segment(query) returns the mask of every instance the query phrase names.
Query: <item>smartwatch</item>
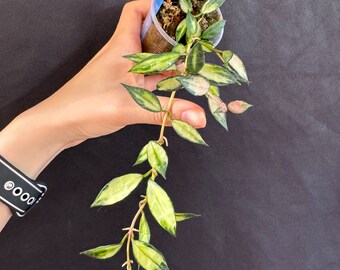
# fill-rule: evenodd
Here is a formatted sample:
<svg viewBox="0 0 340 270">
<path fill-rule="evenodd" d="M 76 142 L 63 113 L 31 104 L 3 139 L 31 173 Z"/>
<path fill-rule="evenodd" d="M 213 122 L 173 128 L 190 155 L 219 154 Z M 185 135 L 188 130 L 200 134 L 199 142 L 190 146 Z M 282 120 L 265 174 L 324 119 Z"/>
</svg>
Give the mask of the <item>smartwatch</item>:
<svg viewBox="0 0 340 270">
<path fill-rule="evenodd" d="M 0 157 L 0 201 L 9 207 L 17 216 L 21 217 L 25 216 L 27 212 L 33 208 L 41 199 L 47 190 L 47 186 L 43 183 L 39 181 L 34 181 L 28 177 L 1 156 Z"/>
</svg>

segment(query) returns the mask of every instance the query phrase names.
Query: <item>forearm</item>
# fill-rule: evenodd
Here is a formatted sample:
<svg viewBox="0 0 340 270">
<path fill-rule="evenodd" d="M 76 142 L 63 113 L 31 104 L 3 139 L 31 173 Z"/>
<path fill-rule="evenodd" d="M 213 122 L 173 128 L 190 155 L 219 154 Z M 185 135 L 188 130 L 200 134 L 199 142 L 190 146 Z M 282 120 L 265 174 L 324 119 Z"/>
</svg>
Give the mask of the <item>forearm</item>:
<svg viewBox="0 0 340 270">
<path fill-rule="evenodd" d="M 39 174 L 59 152 L 63 150 L 67 143 L 65 139 L 63 139 L 62 130 L 53 120 L 54 119 L 45 116 L 36 114 L 34 109 L 24 113 L 15 119 L 4 129 L 0 133 L 0 154 L 13 165 L 25 174 L 32 179 L 36 179 Z M 11 212 L 7 206 L 0 202 L 0 232 L 11 217 Z"/>
</svg>

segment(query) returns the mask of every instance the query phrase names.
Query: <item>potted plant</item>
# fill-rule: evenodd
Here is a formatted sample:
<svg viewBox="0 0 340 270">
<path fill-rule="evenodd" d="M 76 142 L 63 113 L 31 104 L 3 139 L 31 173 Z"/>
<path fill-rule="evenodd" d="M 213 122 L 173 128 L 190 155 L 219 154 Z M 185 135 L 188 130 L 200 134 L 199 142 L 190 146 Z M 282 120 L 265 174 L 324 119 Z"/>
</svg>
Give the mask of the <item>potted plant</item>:
<svg viewBox="0 0 340 270">
<path fill-rule="evenodd" d="M 185 37 L 184 37 L 186 25 L 186 12 L 184 12 L 185 7 L 183 6 L 184 2 L 180 2 L 177 0 L 151 0 L 151 8 L 148 15 L 143 24 L 141 37 L 142 41 L 143 52 L 160 53 L 171 51 L 174 46 L 178 44 L 178 42 L 185 43 Z M 200 21 L 199 24 L 201 32 L 206 30 L 211 25 L 224 19 L 219 8 L 209 13 L 206 13 L 205 16 L 200 17 Z M 189 2 L 191 4 L 190 8 L 192 13 L 198 15 L 205 1 L 198 0 L 194 0 Z M 218 45 L 223 35 L 223 26 L 217 35 L 211 40 L 214 46 Z M 225 21 L 220 24 L 224 25 Z"/>
<path fill-rule="evenodd" d="M 152 8 L 144 24 L 143 39 L 143 47 L 149 51 L 123 56 L 135 63 L 129 72 L 148 75 L 159 73 L 169 70 L 178 70 L 177 74 L 161 81 L 157 85 L 157 90 L 171 93 L 170 99 L 166 109 L 162 109 L 161 105 L 156 95 L 143 88 L 122 84 L 138 105 L 150 111 L 164 114 L 163 121 L 158 139 L 149 141 L 141 150 L 134 165 L 148 162 L 151 169 L 143 173 L 131 173 L 115 178 L 104 186 L 93 203 L 92 207 L 108 206 L 119 202 L 129 196 L 143 180 L 147 182 L 147 189 L 138 205 L 139 206 L 129 228 L 124 228 L 125 233 L 119 243 L 101 246 L 80 253 L 98 259 L 107 259 L 112 257 L 126 245 L 126 260 L 122 267 L 132 270 L 132 255 L 139 266 L 147 270 L 168 269 L 164 255 L 150 243 L 151 233 L 144 210 L 148 207 L 152 215 L 162 228 L 175 236 L 177 223 L 190 218 L 200 216 L 192 213 L 180 213 L 176 212 L 172 202 L 165 190 L 160 186 L 158 179 L 167 177 L 168 159 L 165 148 L 168 144 L 168 140 L 164 135 L 166 122 L 170 121 L 174 129 L 179 136 L 193 143 L 207 145 L 197 130 L 187 123 L 172 117 L 171 110 L 176 91 L 187 91 L 193 95 L 205 97 L 208 101 L 209 108 L 214 117 L 227 130 L 227 112 L 239 114 L 247 110 L 251 105 L 242 101 L 233 101 L 226 104 L 220 97 L 219 87 L 234 84 L 248 83 L 247 73 L 241 60 L 232 51 L 216 49 L 215 45 L 219 42 L 225 23 L 218 8 L 223 4 L 224 0 L 172 0 L 158 1 L 152 0 Z M 215 54 L 222 61 L 220 65 L 205 62 L 205 53 Z M 185 66 L 179 71 L 176 66 L 180 61 Z M 173 40 L 169 43 L 168 37 L 161 41 L 165 33 Z M 156 38 L 158 42 L 149 42 L 152 36 Z M 157 43 L 156 48 L 150 45 Z M 159 24 L 163 30 L 159 31 Z"/>
</svg>

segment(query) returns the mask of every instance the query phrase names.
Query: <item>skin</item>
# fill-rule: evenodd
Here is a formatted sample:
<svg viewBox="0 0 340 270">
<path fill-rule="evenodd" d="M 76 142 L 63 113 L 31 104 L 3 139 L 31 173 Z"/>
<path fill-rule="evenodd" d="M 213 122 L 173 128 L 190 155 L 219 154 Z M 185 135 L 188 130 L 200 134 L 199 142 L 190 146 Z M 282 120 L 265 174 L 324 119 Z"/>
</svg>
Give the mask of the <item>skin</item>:
<svg viewBox="0 0 340 270">
<path fill-rule="evenodd" d="M 103 136 L 117 131 L 128 125 L 137 124 L 151 124 L 160 125 L 162 121 L 162 114 L 149 112 L 137 105 L 120 83 L 142 87 L 152 91 L 160 80 L 175 74 L 171 72 L 149 76 L 138 75 L 127 72 L 134 64 L 121 56 L 141 52 L 140 30 L 142 22 L 146 16 L 150 7 L 150 0 L 139 0 L 125 4 L 116 31 L 108 42 L 93 58 L 85 67 L 60 89 L 42 102 L 19 115 L 4 129 L 0 133 L 0 154 L 29 177 L 35 179 L 44 168 L 63 150 L 77 145 L 88 139 Z M 173 118 L 185 121 L 197 128 L 205 127 L 206 121 L 204 110 L 194 103 L 180 99 L 175 99 L 172 109 Z M 8 207 L 0 202 L 0 232 L 12 215 Z M 165 97 L 158 97 L 165 109 L 169 99 Z"/>
</svg>

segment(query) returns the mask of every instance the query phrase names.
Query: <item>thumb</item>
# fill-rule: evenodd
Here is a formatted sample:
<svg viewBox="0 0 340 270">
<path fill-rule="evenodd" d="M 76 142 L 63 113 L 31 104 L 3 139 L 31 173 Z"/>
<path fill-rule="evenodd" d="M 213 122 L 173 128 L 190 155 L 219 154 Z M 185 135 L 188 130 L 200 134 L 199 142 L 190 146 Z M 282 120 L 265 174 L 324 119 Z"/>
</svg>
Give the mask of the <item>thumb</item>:
<svg viewBox="0 0 340 270">
<path fill-rule="evenodd" d="M 196 128 L 201 128 L 205 127 L 206 123 L 206 118 L 205 113 L 203 108 L 196 104 L 192 102 L 183 99 L 179 99 L 175 98 L 173 104 L 171 111 L 172 118 L 184 121 Z M 135 103 L 133 108 L 129 117 L 131 118 L 128 122 L 132 124 L 147 124 L 162 125 L 164 113 L 156 113 L 148 111 L 142 108 Z M 166 109 L 167 105 L 169 102 L 169 98 L 165 97 L 158 97 L 162 105 L 162 109 Z M 171 127 L 171 122 L 167 119 L 166 125 Z"/>
</svg>

